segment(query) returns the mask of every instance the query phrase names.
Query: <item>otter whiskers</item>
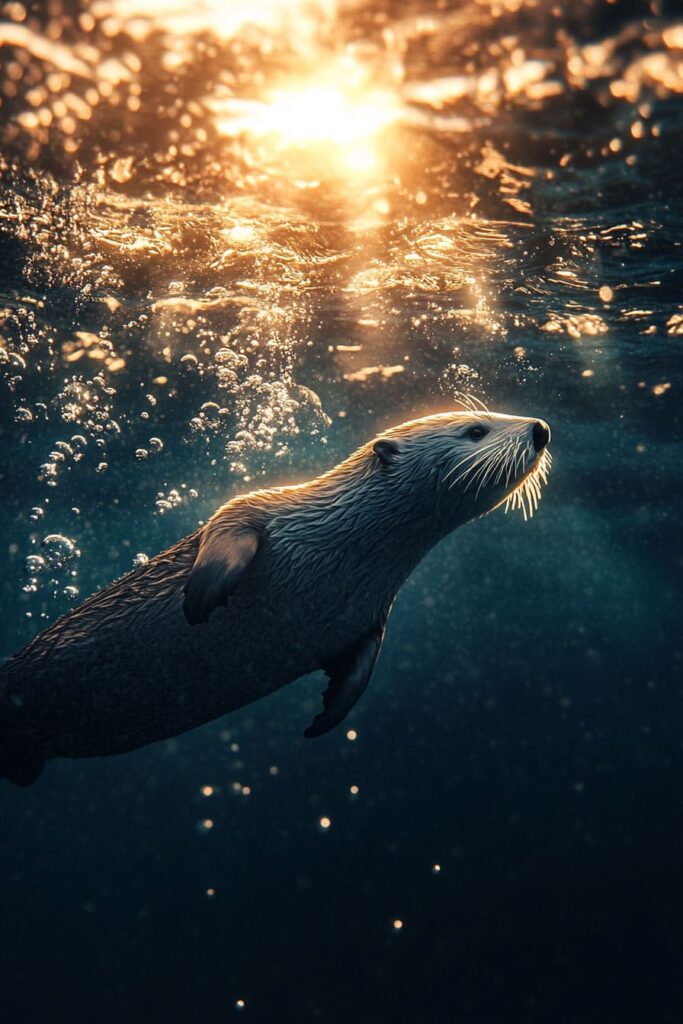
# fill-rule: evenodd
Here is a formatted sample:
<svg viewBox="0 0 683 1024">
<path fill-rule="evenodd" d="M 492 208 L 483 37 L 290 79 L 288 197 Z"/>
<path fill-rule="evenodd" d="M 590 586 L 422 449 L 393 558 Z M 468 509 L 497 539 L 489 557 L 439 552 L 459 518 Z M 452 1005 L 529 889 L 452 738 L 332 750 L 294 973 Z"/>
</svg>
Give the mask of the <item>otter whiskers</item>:
<svg viewBox="0 0 683 1024">
<path fill-rule="evenodd" d="M 485 460 L 484 464 L 478 472 L 473 477 L 472 484 L 476 481 L 477 477 L 480 477 L 479 482 L 475 496 L 476 501 L 482 488 L 488 483 L 497 467 L 498 470 L 494 479 L 494 484 L 500 482 L 504 470 L 509 461 L 509 455 L 515 444 L 514 439 L 509 439 L 500 446 L 498 451 L 494 452 Z M 506 475 L 509 476 L 509 469 Z"/>
<path fill-rule="evenodd" d="M 517 509 L 521 510 L 525 520 L 531 519 L 537 508 L 542 496 L 542 486 L 548 483 L 548 476 L 552 462 L 552 457 L 548 451 L 544 449 L 538 460 L 529 473 L 521 481 L 507 498 L 505 504 L 505 512 Z M 531 447 L 527 445 L 528 453 L 525 449 L 524 458 L 532 454 Z"/>
<path fill-rule="evenodd" d="M 470 392 L 456 392 L 454 398 L 467 410 L 473 413 L 488 413 L 489 409 L 485 402 L 481 398 Z"/>
<path fill-rule="evenodd" d="M 465 491 L 477 484 L 476 498 L 495 473 L 494 483 L 499 483 L 505 474 L 507 483 L 510 479 L 515 450 L 519 442 L 514 436 L 509 436 L 501 440 L 500 438 L 478 447 L 460 460 L 445 474 L 444 481 L 453 477 L 449 485 L 449 491 L 458 483 L 462 483 L 462 490 Z M 462 469 L 458 475 L 454 476 L 458 469 Z"/>
<path fill-rule="evenodd" d="M 457 462 L 444 476 L 444 482 L 450 478 L 459 468 L 471 460 L 475 460 L 471 465 L 466 467 L 461 474 L 451 481 L 449 486 L 449 490 L 453 488 L 459 481 L 465 479 L 468 475 L 479 467 L 483 459 L 488 456 L 496 458 L 496 454 L 500 447 L 500 441 L 492 441 L 485 445 L 480 446 Z"/>
</svg>

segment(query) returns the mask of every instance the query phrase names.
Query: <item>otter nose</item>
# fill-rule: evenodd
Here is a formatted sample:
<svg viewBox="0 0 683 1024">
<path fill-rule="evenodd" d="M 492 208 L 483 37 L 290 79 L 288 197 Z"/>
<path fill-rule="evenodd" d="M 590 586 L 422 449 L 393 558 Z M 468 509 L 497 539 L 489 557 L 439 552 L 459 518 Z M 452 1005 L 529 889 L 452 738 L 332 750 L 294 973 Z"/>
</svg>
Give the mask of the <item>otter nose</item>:
<svg viewBox="0 0 683 1024">
<path fill-rule="evenodd" d="M 550 439 L 550 431 L 546 423 L 542 421 L 538 421 L 533 425 L 532 438 L 534 447 L 537 452 L 541 451 L 548 443 Z"/>
</svg>

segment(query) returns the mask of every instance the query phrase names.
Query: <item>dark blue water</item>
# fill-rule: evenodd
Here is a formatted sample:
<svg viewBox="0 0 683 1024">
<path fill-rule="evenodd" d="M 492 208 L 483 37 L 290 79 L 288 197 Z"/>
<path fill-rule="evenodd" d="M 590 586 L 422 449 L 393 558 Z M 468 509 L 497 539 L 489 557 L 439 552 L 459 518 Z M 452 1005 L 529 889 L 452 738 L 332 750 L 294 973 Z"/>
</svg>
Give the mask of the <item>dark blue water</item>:
<svg viewBox="0 0 683 1024">
<path fill-rule="evenodd" d="M 372 684 L 341 729 L 313 743 L 301 736 L 318 707 L 322 678 L 309 678 L 201 730 L 114 759 L 52 762 L 34 788 L 1 785 L 1 1022 L 221 1021 L 433 1024 L 671 1022 L 680 1020 L 683 957 L 681 670 L 683 294 L 683 24 L 676 9 L 591 1 L 566 12 L 541 5 L 254 5 L 207 5 L 182 17 L 141 3 L 11 9 L 0 31 L 3 59 L 0 326 L 0 655 L 7 658 L 48 623 L 101 586 L 190 531 L 228 497 L 257 486 L 305 479 L 327 469 L 384 426 L 455 405 L 459 392 L 475 393 L 496 410 L 545 418 L 552 427 L 553 470 L 539 510 L 530 522 L 501 511 L 460 529 L 425 559 L 398 597 Z"/>
</svg>

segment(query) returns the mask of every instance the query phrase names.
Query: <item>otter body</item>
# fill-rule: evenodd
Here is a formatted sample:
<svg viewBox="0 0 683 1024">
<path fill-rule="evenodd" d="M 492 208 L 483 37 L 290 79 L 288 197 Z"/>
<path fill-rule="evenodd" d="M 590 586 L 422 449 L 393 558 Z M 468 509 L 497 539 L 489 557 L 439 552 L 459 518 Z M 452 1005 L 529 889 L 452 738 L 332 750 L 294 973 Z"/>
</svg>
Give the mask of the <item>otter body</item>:
<svg viewBox="0 0 683 1024">
<path fill-rule="evenodd" d="M 397 590 L 430 547 L 454 527 L 491 509 L 530 477 L 543 449 L 526 442 L 529 457 L 518 472 L 478 490 L 451 483 L 458 454 L 466 471 L 474 465 L 476 446 L 491 454 L 484 437 L 503 427 L 532 435 L 536 421 L 484 413 L 452 413 L 404 424 L 365 446 L 333 470 L 308 484 L 255 493 L 228 501 L 204 527 L 99 592 L 50 626 L 0 669 L 0 773 L 19 785 L 35 781 L 46 759 L 117 754 L 192 729 L 251 702 L 318 668 L 330 677 L 322 711 L 307 730 L 307 736 L 323 733 L 341 721 L 366 687 L 381 645 L 385 624 Z M 467 429 L 474 432 L 472 447 L 452 443 Z"/>
</svg>

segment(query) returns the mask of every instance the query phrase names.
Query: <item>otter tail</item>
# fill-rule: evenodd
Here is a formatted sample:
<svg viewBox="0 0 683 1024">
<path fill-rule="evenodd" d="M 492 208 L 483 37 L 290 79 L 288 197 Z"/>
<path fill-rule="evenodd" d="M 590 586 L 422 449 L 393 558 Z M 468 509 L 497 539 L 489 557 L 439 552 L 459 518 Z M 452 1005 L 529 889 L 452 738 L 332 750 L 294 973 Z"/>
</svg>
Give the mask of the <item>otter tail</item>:
<svg viewBox="0 0 683 1024">
<path fill-rule="evenodd" d="M 15 786 L 26 787 L 33 784 L 42 773 L 44 766 L 44 759 L 33 736 L 23 728 L 19 716 L 6 708 L 0 708 L 0 779 L 5 778 Z"/>
</svg>

